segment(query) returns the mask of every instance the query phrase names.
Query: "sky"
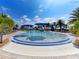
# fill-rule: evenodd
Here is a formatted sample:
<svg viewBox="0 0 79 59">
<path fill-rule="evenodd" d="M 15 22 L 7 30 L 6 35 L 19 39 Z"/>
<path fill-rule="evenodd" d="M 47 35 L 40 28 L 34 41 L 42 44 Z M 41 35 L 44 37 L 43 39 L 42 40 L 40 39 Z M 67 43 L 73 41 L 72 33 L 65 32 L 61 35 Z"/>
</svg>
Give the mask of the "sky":
<svg viewBox="0 0 79 59">
<path fill-rule="evenodd" d="M 15 21 L 19 22 L 20 20 L 21 23 L 25 23 L 38 22 L 53 22 L 58 20 L 59 19 L 68 20 L 69 17 L 71 12 L 76 8 L 79 7 L 79 0 L 0 0 L 0 13 L 2 13 L 2 12 L 6 14 L 10 17 L 12 17 Z"/>
</svg>

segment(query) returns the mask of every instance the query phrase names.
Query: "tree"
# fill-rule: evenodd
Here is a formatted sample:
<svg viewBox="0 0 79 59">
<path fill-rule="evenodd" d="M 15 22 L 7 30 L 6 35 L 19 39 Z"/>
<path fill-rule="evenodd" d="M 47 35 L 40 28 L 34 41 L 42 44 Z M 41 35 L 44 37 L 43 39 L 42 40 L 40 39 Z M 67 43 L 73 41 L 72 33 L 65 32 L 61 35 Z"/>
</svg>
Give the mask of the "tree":
<svg viewBox="0 0 79 59">
<path fill-rule="evenodd" d="M 6 31 L 11 32 L 14 26 L 14 21 L 10 18 L 6 16 L 8 15 L 5 15 L 1 14 L 0 17 L 0 33 L 1 39 L 0 39 L 2 42 L 2 36 L 4 33 L 4 31 L 7 27 L 8 30 Z"/>
<path fill-rule="evenodd" d="M 63 24 L 64 26 L 64 21 L 60 19 L 59 21 L 58 19 L 57 25 L 60 29 L 61 32 L 62 29 Z"/>
<path fill-rule="evenodd" d="M 71 14 L 69 23 L 73 23 L 78 20 L 79 20 L 79 8 L 78 8 L 74 10 L 73 11 Z"/>
<path fill-rule="evenodd" d="M 7 27 L 9 32 L 11 32 L 14 26 L 14 22 L 13 19 L 12 19 L 8 17 L 6 16 L 8 15 L 0 15 L 0 23 L 3 23 L 4 27 L 3 25 L 4 28 Z"/>
</svg>

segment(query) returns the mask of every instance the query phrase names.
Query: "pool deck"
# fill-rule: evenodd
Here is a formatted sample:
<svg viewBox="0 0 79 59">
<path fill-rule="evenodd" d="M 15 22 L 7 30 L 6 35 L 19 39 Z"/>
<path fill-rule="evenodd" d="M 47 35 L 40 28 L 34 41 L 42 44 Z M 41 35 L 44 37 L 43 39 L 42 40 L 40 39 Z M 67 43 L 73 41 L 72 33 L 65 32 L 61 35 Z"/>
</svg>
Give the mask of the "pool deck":
<svg viewBox="0 0 79 59">
<path fill-rule="evenodd" d="M 0 59 L 79 59 L 79 49 L 75 47 L 74 46 L 72 43 L 67 44 L 58 46 L 33 46 L 23 45 L 11 42 L 10 42 L 4 46 L 0 48 Z M 12 36 L 19 33 L 24 33 L 22 32 L 16 32 L 18 33 L 9 34 L 9 39 L 10 37 L 11 36 Z"/>
</svg>

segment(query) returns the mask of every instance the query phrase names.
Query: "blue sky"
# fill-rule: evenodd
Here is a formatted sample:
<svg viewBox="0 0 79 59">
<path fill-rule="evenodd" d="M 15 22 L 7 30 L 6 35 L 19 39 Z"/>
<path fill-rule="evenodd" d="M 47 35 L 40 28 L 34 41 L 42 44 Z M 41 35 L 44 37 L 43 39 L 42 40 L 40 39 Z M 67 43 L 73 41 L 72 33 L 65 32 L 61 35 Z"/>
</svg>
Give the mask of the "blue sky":
<svg viewBox="0 0 79 59">
<path fill-rule="evenodd" d="M 0 0 L 0 14 L 2 11 L 7 14 L 14 19 L 18 21 L 22 21 L 21 19 L 25 19 L 23 21 L 32 22 L 30 21 L 42 22 L 47 21 L 45 22 L 54 21 L 61 18 L 64 19 L 68 19 L 68 17 L 69 17 L 71 12 L 76 8 L 79 7 L 79 0 Z"/>
</svg>

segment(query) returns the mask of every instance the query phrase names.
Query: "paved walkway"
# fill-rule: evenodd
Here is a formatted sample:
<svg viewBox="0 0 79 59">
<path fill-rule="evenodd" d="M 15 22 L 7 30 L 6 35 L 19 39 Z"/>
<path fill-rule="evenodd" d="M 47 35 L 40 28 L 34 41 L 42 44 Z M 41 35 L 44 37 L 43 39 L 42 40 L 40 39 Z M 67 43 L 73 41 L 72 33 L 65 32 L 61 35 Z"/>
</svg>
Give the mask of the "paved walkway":
<svg viewBox="0 0 79 59">
<path fill-rule="evenodd" d="M 40 58 L 46 59 L 47 56 L 47 59 L 57 59 L 55 58 L 59 59 L 79 59 L 79 49 L 76 48 L 72 45 L 74 44 L 68 44 L 60 46 L 54 46 L 44 47 L 30 46 L 16 44 L 11 42 L 12 43 L 10 43 L 5 46 L 1 48 L 0 49 L 0 57 L 4 59 L 5 59 L 6 56 L 6 59 L 9 59 L 7 58 L 12 59 L 12 58 L 15 59 L 24 59 L 22 58 L 27 59 L 25 58 L 33 59 L 37 58 L 38 59 L 42 59 Z M 58 58 L 58 57 L 59 57 L 60 58 Z"/>
<path fill-rule="evenodd" d="M 57 46 L 30 46 L 17 44 L 17 43 L 10 42 L 1 48 L 0 49 L 0 59 L 79 59 L 79 49 L 74 47 L 75 46 L 71 43 L 63 45 Z"/>
</svg>

